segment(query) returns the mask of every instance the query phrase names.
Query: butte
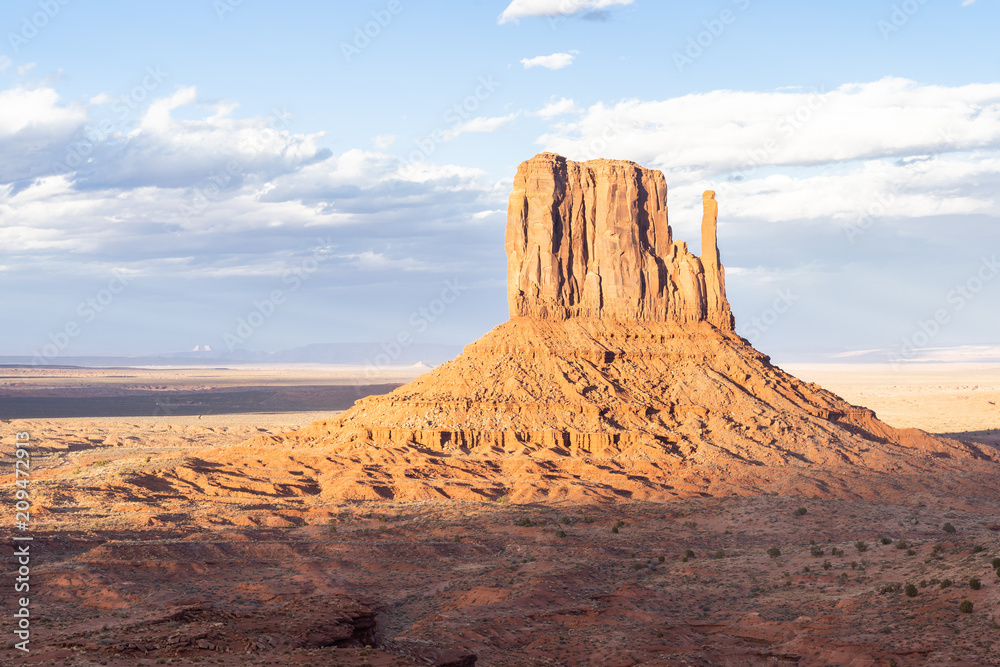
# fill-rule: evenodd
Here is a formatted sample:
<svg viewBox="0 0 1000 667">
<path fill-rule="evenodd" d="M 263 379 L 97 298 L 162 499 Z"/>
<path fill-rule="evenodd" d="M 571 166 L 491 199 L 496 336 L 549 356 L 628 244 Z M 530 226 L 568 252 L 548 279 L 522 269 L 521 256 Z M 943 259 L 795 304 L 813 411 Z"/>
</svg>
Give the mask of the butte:
<svg viewBox="0 0 1000 667">
<path fill-rule="evenodd" d="M 996 454 L 976 446 L 884 424 L 873 412 L 783 372 L 735 332 L 716 237 L 718 209 L 713 192 L 705 192 L 700 257 L 672 236 L 667 213 L 667 187 L 663 174 L 628 161 L 594 160 L 579 163 L 545 152 L 519 165 L 509 200 L 506 238 L 510 319 L 466 347 L 461 355 L 390 393 L 362 399 L 342 415 L 281 436 L 257 438 L 218 452 L 219 462 L 193 473 L 210 487 L 245 488 L 250 480 L 277 493 L 313 495 L 328 501 L 352 500 L 505 499 L 517 502 L 625 499 L 654 501 L 701 495 L 785 494 L 891 501 L 937 492 L 992 495 L 997 490 Z"/>
</svg>

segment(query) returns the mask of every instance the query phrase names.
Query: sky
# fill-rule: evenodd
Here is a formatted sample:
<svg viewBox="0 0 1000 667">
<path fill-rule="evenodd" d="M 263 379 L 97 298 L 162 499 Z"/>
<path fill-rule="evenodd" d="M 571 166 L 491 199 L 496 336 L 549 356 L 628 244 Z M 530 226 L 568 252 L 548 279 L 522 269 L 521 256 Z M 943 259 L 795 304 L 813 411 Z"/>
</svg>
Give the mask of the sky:
<svg viewBox="0 0 1000 667">
<path fill-rule="evenodd" d="M 700 193 L 714 188 L 720 207 L 719 243 L 738 331 L 775 360 L 907 361 L 999 358 L 1000 255 L 1000 3 L 995 0 L 924 0 L 817 3 L 741 0 L 688 3 L 646 0 L 293 1 L 209 0 L 86 3 L 79 0 L 9 0 L 0 7 L 0 271 L 6 317 L 0 330 L 0 355 L 27 355 L 57 364 L 60 357 L 94 354 L 137 355 L 200 349 L 270 351 L 320 343 L 375 341 L 466 344 L 507 319 L 503 241 L 507 199 L 517 164 L 545 150 L 575 159 L 624 158 L 665 172 L 673 235 L 699 247 Z"/>
</svg>

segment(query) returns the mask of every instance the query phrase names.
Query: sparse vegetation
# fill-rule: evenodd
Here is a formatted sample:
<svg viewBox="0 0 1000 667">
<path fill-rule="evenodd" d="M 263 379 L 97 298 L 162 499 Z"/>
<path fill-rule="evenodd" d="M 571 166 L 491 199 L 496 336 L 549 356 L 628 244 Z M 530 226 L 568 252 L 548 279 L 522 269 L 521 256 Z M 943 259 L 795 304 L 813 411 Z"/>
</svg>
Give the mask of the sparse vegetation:
<svg viewBox="0 0 1000 667">
<path fill-rule="evenodd" d="M 831 550 L 831 555 L 836 556 L 842 556 L 846 553 L 844 551 L 834 546 Z"/>
<path fill-rule="evenodd" d="M 715 552 L 714 557 L 717 559 L 721 559 L 725 558 L 726 555 L 724 550 L 720 549 Z"/>
<path fill-rule="evenodd" d="M 941 589 L 943 589 L 951 587 L 953 583 L 951 579 L 945 579 L 941 581 L 939 585 Z"/>
</svg>

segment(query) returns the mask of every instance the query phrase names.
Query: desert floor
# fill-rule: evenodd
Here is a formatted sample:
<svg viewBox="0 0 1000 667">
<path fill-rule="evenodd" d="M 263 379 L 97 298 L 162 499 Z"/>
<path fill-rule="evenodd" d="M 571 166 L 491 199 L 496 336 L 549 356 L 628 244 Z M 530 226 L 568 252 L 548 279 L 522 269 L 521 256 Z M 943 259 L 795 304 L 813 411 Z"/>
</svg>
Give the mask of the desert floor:
<svg viewBox="0 0 1000 667">
<path fill-rule="evenodd" d="M 398 369 L 368 378 L 351 369 L 317 368 L 47 370 L 0 368 L 2 501 L 8 507 L 2 540 L 31 535 L 30 593 L 13 593 L 13 564 L 4 585 L 5 664 L 110 665 L 175 664 L 276 665 L 470 665 L 541 665 L 995 665 L 1000 657 L 1000 503 L 957 495 L 881 504 L 789 496 L 701 498 L 659 503 L 514 505 L 504 502 L 332 503 L 263 495 L 258 500 L 215 498 L 209 508 L 169 493 L 108 506 L 109 493 L 123 494 L 122 475 L 155 470 L 207 448 L 237 444 L 253 436 L 286 431 L 332 415 L 362 394 L 383 392 L 413 377 L 414 369 Z M 784 369 L 874 410 L 887 422 L 1000 446 L 1000 366 L 918 365 L 904 367 L 789 365 Z M 31 433 L 30 521 L 28 531 L 13 530 L 15 432 Z M 31 653 L 13 650 L 13 598 L 30 594 Z M 965 599 L 973 604 L 972 614 L 959 611 Z"/>
</svg>

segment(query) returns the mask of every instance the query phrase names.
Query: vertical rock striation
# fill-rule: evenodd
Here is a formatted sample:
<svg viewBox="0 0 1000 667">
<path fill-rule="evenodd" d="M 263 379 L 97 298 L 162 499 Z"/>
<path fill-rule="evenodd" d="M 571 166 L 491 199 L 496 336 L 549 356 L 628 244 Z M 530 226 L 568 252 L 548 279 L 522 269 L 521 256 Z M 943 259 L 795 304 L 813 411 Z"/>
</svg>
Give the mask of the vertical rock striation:
<svg viewBox="0 0 1000 667">
<path fill-rule="evenodd" d="M 706 193 L 705 221 L 702 259 L 692 254 L 684 242 L 673 240 L 667 213 L 667 187 L 663 174 L 628 161 L 596 160 L 579 163 L 545 152 L 519 165 L 509 202 L 506 247 L 508 255 L 508 293 L 511 316 L 560 320 L 582 318 L 690 323 L 706 321 L 723 330 L 733 330 L 733 320 L 724 291 L 724 276 L 715 238 L 717 211 L 713 193 Z"/>
</svg>

